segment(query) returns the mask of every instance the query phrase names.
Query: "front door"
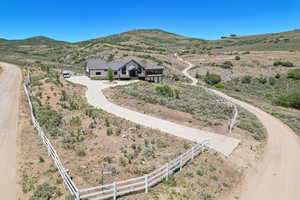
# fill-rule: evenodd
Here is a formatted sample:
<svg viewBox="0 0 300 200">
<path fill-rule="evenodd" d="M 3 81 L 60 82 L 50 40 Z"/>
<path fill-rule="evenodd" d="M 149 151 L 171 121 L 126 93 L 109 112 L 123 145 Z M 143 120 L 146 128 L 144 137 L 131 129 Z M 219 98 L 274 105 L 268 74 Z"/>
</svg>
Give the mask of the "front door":
<svg viewBox="0 0 300 200">
<path fill-rule="evenodd" d="M 133 69 L 129 71 L 129 76 L 132 77 L 136 77 L 137 76 L 137 72 L 136 69 Z"/>
</svg>

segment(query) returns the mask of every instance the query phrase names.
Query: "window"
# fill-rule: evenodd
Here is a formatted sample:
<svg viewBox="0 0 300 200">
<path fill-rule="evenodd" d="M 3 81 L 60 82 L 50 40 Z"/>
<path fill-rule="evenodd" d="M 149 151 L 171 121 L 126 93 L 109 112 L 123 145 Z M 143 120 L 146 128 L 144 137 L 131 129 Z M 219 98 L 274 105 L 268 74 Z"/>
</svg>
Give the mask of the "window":
<svg viewBox="0 0 300 200">
<path fill-rule="evenodd" d="M 114 75 L 118 75 L 118 72 L 116 71 L 114 71 Z"/>
<path fill-rule="evenodd" d="M 94 74 L 98 75 L 101 75 L 101 72 L 97 72 Z"/>
<path fill-rule="evenodd" d="M 122 74 L 126 74 L 126 67 L 125 65 L 122 69 Z"/>
</svg>

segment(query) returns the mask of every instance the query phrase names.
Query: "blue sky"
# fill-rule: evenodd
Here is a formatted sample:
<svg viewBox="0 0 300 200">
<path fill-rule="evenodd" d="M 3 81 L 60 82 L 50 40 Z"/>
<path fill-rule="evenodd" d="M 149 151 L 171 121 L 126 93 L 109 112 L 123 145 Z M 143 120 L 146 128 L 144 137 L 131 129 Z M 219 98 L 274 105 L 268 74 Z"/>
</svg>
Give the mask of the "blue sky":
<svg viewBox="0 0 300 200">
<path fill-rule="evenodd" d="M 148 28 L 157 28 L 183 35 L 200 38 L 209 39 L 216 39 L 230 34 L 247 35 L 261 33 L 267 33 L 278 32 L 295 29 L 300 29 L 300 0 L 287 0 L 283 1 L 273 0 L 254 0 L 248 1 L 238 0 L 204 0 L 187 0 L 183 1 L 169 0 L 119 0 L 103 1 L 99 0 L 91 1 L 87 0 L 59 1 L 54 0 L 50 1 L 44 0 L 35 1 L 31 0 L 22 1 L 12 0 L 1 0 L 0 23 L 0 38 L 13 39 L 21 39 L 29 37 L 42 35 L 65 41 L 80 41 L 122 32 L 133 29 Z"/>
</svg>

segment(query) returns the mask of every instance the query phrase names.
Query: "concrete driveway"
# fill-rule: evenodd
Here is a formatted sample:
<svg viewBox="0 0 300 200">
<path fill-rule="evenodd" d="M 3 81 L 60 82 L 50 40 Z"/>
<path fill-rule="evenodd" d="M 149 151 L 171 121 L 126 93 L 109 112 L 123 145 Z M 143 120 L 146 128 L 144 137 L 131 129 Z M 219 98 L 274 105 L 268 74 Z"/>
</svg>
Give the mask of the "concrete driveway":
<svg viewBox="0 0 300 200">
<path fill-rule="evenodd" d="M 103 89 L 119 85 L 123 85 L 130 84 L 136 81 L 117 81 L 112 84 L 107 81 L 91 80 L 85 76 L 73 76 L 67 80 L 75 83 L 84 85 L 87 87 L 86 96 L 88 103 L 92 105 L 97 108 L 102 109 L 108 112 L 125 119 L 133 122 L 153 129 L 157 129 L 161 131 L 186 139 L 197 142 L 201 142 L 205 140 L 210 140 L 210 147 L 224 154 L 224 155 L 229 156 L 232 152 L 239 144 L 239 140 L 234 138 L 205 131 L 200 130 L 176 124 L 172 122 L 164 120 L 151 116 L 134 111 L 128 109 L 114 104 L 107 100 L 102 91 Z"/>
</svg>

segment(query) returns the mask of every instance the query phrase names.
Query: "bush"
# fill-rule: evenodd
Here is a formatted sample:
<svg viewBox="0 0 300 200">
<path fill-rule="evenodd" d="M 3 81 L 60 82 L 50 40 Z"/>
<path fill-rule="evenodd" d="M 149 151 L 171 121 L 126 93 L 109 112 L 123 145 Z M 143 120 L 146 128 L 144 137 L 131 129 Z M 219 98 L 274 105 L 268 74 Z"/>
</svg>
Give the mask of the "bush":
<svg viewBox="0 0 300 200">
<path fill-rule="evenodd" d="M 293 108 L 300 109 L 300 92 L 296 92 L 286 95 L 281 95 L 276 101 L 277 104 L 285 107 L 289 107 Z"/>
<path fill-rule="evenodd" d="M 219 83 L 214 86 L 219 89 L 224 89 L 225 87 L 225 85 L 221 83 Z"/>
<path fill-rule="evenodd" d="M 113 130 L 110 128 L 106 130 L 108 131 L 106 132 L 108 136 L 114 135 L 113 134 Z"/>
<path fill-rule="evenodd" d="M 273 64 L 273 66 L 279 66 L 290 67 L 294 67 L 294 64 L 288 61 L 275 61 Z"/>
<path fill-rule="evenodd" d="M 174 88 L 172 88 L 168 85 L 157 85 L 155 89 L 160 95 L 170 97 L 174 97 L 178 99 L 179 99 L 180 90 L 176 88 L 172 89 Z"/>
<path fill-rule="evenodd" d="M 296 70 L 292 70 L 288 72 L 288 78 L 295 79 L 296 80 L 300 80 L 300 69 L 294 69 Z"/>
<path fill-rule="evenodd" d="M 278 73 L 276 73 L 275 78 L 278 79 L 282 76 Z"/>
<path fill-rule="evenodd" d="M 230 61 L 225 61 L 224 63 L 219 66 L 223 68 L 225 69 L 228 69 L 233 67 L 233 63 Z"/>
<path fill-rule="evenodd" d="M 269 80 L 269 84 L 273 86 L 274 84 L 275 86 L 276 81 L 277 80 L 273 77 L 270 77 Z"/>
<path fill-rule="evenodd" d="M 207 73 L 204 79 L 204 80 L 207 84 L 214 85 L 219 83 L 220 81 L 221 83 L 221 77 L 219 75 L 215 74 L 211 74 Z"/>
<path fill-rule="evenodd" d="M 247 75 L 243 77 L 242 76 L 241 82 L 244 83 L 248 84 L 251 83 L 252 79 L 252 77 L 248 75 Z"/>
<path fill-rule="evenodd" d="M 266 84 L 267 83 L 267 79 L 263 77 L 259 77 L 261 78 L 257 78 L 258 82 L 262 84 Z"/>
<path fill-rule="evenodd" d="M 36 190 L 34 192 L 31 198 L 29 199 L 32 200 L 48 200 L 52 199 L 55 194 L 59 193 L 59 191 L 55 186 L 51 186 L 47 183 L 43 183 L 43 184 L 38 186 Z"/>
<path fill-rule="evenodd" d="M 239 56 L 235 56 L 235 60 L 240 60 L 240 57 Z"/>
</svg>

